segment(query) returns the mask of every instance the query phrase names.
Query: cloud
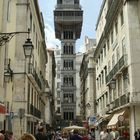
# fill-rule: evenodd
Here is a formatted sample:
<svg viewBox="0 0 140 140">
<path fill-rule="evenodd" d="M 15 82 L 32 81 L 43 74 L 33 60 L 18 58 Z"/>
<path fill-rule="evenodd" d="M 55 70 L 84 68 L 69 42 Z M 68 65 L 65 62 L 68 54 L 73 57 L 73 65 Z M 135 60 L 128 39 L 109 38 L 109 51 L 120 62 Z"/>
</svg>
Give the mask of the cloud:
<svg viewBox="0 0 140 140">
<path fill-rule="evenodd" d="M 47 48 L 57 47 L 56 46 L 56 45 L 60 46 L 60 41 L 59 40 L 55 38 L 55 32 L 52 26 L 46 23 L 45 26 L 46 42 L 47 46 Z"/>
</svg>

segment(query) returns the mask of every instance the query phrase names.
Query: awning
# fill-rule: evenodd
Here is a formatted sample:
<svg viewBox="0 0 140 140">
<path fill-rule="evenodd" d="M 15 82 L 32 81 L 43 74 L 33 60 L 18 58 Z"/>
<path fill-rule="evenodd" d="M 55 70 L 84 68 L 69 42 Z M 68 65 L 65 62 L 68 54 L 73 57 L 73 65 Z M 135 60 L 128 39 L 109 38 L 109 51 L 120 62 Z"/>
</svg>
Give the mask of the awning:
<svg viewBox="0 0 140 140">
<path fill-rule="evenodd" d="M 0 114 L 5 114 L 6 112 L 6 108 L 4 104 L 0 103 Z"/>
<path fill-rule="evenodd" d="M 124 110 L 118 113 L 115 113 L 109 122 L 107 126 L 108 129 L 115 128 L 116 128 L 116 125 L 118 121 L 118 117 L 121 115 L 123 115 L 125 111 Z"/>
</svg>

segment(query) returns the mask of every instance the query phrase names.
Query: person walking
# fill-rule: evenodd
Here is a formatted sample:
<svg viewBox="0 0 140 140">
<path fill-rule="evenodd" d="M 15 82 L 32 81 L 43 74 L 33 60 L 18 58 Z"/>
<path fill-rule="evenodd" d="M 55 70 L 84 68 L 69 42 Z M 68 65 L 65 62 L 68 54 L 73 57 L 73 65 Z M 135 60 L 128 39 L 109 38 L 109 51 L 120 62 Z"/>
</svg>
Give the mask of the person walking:
<svg viewBox="0 0 140 140">
<path fill-rule="evenodd" d="M 137 132 L 136 130 L 134 134 L 135 140 L 140 140 L 140 129 L 137 129 Z"/>
<path fill-rule="evenodd" d="M 20 140 L 37 140 L 35 138 L 32 134 L 28 133 L 24 133 L 19 139 Z"/>
<path fill-rule="evenodd" d="M 112 128 L 109 134 L 109 136 L 110 140 L 115 140 L 115 130 L 116 129 Z"/>
<path fill-rule="evenodd" d="M 39 126 L 38 128 L 38 132 L 35 136 L 36 140 L 48 140 L 48 137 L 44 134 L 44 130 L 43 126 Z"/>
<path fill-rule="evenodd" d="M 73 134 L 70 138 L 70 140 L 82 140 L 82 136 L 81 138 L 78 134 L 78 130 L 76 129 L 74 129 Z"/>
<path fill-rule="evenodd" d="M 0 140 L 4 140 L 4 136 L 1 132 L 0 135 Z"/>
<path fill-rule="evenodd" d="M 100 140 L 107 140 L 108 138 L 108 133 L 106 128 L 105 127 L 100 135 Z"/>
</svg>

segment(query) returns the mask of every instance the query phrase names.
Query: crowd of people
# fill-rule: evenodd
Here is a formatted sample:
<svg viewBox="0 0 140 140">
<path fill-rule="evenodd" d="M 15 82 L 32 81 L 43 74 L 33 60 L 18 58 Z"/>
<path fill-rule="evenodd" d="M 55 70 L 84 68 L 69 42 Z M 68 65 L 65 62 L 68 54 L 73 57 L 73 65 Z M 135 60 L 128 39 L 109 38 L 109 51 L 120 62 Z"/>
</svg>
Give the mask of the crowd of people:
<svg viewBox="0 0 140 140">
<path fill-rule="evenodd" d="M 0 140 L 126 140 L 130 140 L 129 134 L 127 130 L 124 130 L 122 134 L 120 135 L 119 131 L 115 128 L 113 128 L 109 130 L 105 128 L 104 128 L 100 131 L 99 136 L 97 139 L 95 137 L 95 130 L 93 131 L 91 131 L 86 134 L 80 134 L 77 129 L 73 130 L 73 132 L 70 132 L 66 137 L 61 134 L 61 131 L 56 132 L 54 131 L 50 132 L 52 133 L 44 133 L 44 128 L 45 127 L 41 126 L 39 127 L 38 128 L 38 132 L 34 135 L 33 135 L 29 133 L 25 133 L 18 139 L 14 138 L 13 132 L 9 131 L 3 131 L 5 130 L 0 131 Z M 138 129 L 134 134 L 135 140 L 140 140 L 140 129 Z"/>
<path fill-rule="evenodd" d="M 108 130 L 105 128 L 104 127 L 103 131 L 100 132 L 100 140 L 130 140 L 130 136 L 128 130 L 126 129 L 122 130 L 121 133 L 115 128 L 109 129 Z"/>
</svg>

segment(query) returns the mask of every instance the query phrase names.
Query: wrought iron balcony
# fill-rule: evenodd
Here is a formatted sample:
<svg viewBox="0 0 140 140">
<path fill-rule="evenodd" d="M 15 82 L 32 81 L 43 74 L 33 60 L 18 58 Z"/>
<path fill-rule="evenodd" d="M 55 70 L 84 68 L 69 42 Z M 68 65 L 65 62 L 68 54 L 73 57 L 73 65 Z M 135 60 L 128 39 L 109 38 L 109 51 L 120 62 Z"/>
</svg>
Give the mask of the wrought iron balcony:
<svg viewBox="0 0 140 140">
<path fill-rule="evenodd" d="M 41 118 L 41 111 L 39 111 L 36 107 L 35 108 L 32 104 L 28 103 L 28 113 L 36 117 Z"/>
<path fill-rule="evenodd" d="M 127 104 L 130 103 L 130 97 L 128 93 L 126 94 L 125 94 L 116 99 L 113 103 L 114 105 L 113 109 L 114 109 Z"/>
<path fill-rule="evenodd" d="M 128 92 L 127 94 L 125 94 L 119 97 L 109 104 L 107 106 L 108 109 L 107 109 L 106 113 L 110 112 L 112 110 L 120 107 L 128 104 L 129 102 L 130 104 L 130 96 Z"/>
<path fill-rule="evenodd" d="M 32 66 L 34 65 L 30 63 L 28 69 L 28 74 L 31 74 L 32 76 L 32 77 L 37 84 L 40 89 L 42 89 L 41 79 L 40 81 L 38 74 L 36 72 L 35 68 Z"/>
<path fill-rule="evenodd" d="M 117 63 L 106 77 L 106 84 L 110 84 L 109 83 L 113 78 L 114 77 L 121 72 L 123 68 L 127 67 L 127 55 L 126 54 L 122 56 Z"/>
</svg>

